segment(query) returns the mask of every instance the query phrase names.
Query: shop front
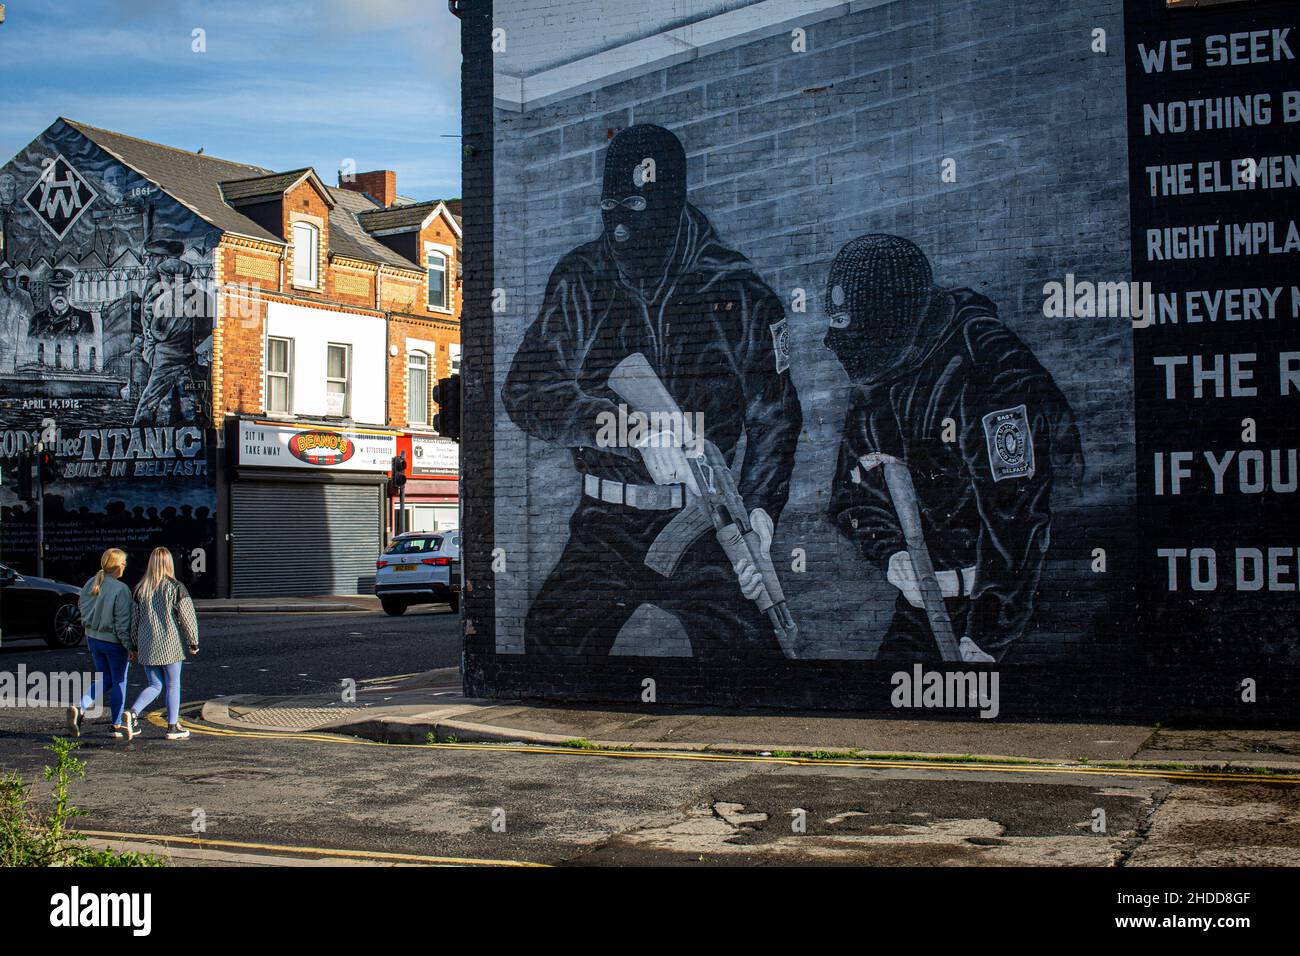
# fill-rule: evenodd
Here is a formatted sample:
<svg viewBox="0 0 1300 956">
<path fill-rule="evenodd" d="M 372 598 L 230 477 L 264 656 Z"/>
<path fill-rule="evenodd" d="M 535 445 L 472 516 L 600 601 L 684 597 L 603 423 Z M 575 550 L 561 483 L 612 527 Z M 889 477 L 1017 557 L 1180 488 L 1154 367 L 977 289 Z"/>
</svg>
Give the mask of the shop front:
<svg viewBox="0 0 1300 956">
<path fill-rule="evenodd" d="M 373 589 L 376 559 L 384 544 L 388 476 L 397 447 L 397 436 L 390 432 L 298 423 L 292 425 L 243 419 L 234 424 L 228 445 L 234 462 L 229 487 L 229 526 L 230 596 L 249 597 L 370 593 Z"/>
<path fill-rule="evenodd" d="M 399 452 L 406 452 L 408 467 L 408 480 L 405 487 L 405 522 L 401 526 L 408 531 L 445 531 L 459 528 L 458 492 L 459 488 L 459 445 L 453 441 L 433 436 L 403 435 L 397 438 Z M 395 496 L 392 503 L 392 521 L 394 530 L 398 527 L 399 501 Z"/>
</svg>

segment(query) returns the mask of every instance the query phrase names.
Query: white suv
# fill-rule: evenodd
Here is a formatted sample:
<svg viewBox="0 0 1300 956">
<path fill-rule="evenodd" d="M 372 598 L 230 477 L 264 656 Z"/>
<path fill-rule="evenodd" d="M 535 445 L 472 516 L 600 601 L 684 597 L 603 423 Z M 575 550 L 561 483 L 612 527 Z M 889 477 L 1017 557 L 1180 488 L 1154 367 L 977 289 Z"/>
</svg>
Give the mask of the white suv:
<svg viewBox="0 0 1300 956">
<path fill-rule="evenodd" d="M 459 611 L 460 567 L 460 531 L 442 532 L 412 532 L 398 535 L 376 562 L 377 569 L 375 591 L 386 613 L 400 616 L 410 605 L 447 602 L 453 612 Z"/>
</svg>

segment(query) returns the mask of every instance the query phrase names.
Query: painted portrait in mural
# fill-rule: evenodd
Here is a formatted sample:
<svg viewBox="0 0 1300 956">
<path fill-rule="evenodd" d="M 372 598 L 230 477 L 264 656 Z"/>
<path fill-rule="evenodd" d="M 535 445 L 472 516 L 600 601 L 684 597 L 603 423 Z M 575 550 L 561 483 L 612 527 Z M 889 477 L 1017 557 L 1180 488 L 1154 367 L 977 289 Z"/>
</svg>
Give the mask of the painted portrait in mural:
<svg viewBox="0 0 1300 956">
<path fill-rule="evenodd" d="M 176 548 L 180 571 L 201 595 L 206 586 L 192 575 L 190 554 L 213 546 L 215 493 L 207 458 L 211 427 L 209 356 L 214 316 L 211 253 L 215 230 L 149 180 L 99 147 L 73 125 L 60 121 L 0 169 L 0 209 L 5 237 L 0 262 L 0 460 L 8 487 L 0 488 L 3 523 L 0 542 L 6 562 L 24 568 L 35 540 L 32 506 L 13 497 L 11 463 L 43 434 L 51 435 L 61 477 L 46 492 L 47 573 L 80 581 L 85 555 L 112 545 L 140 551 L 160 543 Z"/>
<path fill-rule="evenodd" d="M 894 613 L 877 658 L 892 661 L 939 659 L 948 627 L 962 661 L 998 661 L 1028 627 L 1051 536 L 1051 497 L 1056 482 L 1078 485 L 1083 465 L 1079 434 L 1068 401 L 1028 347 L 998 319 L 996 304 L 969 288 L 937 288 L 927 256 L 913 242 L 897 236 L 867 235 L 846 243 L 830 266 L 825 301 L 830 326 L 825 341 L 850 378 L 852 393 L 841 440 L 828 518 L 899 591 Z M 928 588 L 942 601 L 925 600 Z"/>
<path fill-rule="evenodd" d="M 40 399 L 93 400 L 98 422 L 202 424 L 206 371 L 198 345 L 210 336 L 213 315 L 206 229 L 194 216 L 125 167 L 104 156 L 77 155 L 77 142 L 66 144 L 72 160 L 61 153 L 21 156 L 5 170 L 19 199 L 6 211 L 11 224 L 3 262 L 19 292 L 4 291 L 5 333 L 32 299 L 32 315 L 10 349 L 0 343 L 0 362 L 6 373 L 0 380 L 0 398 L 27 409 Z M 76 407 L 64 405 L 68 423 L 77 424 Z M 6 364 L 12 350 L 14 369 Z M 94 149 L 83 140 L 82 150 Z"/>
<path fill-rule="evenodd" d="M 600 207 L 602 234 L 563 256 L 550 275 L 540 313 L 528 328 L 500 392 L 505 411 L 524 433 L 571 450 L 582 498 L 570 520 L 568 544 L 531 604 L 523 630 L 528 653 L 608 655 L 622 625 L 645 603 L 674 616 L 690 636 L 694 657 L 782 657 L 786 652 L 770 618 L 760 608 L 761 572 L 786 500 L 803 415 L 790 374 L 785 307 L 742 254 L 725 246 L 703 212 L 687 201 L 686 152 L 676 135 L 660 126 L 638 125 L 621 130 L 605 149 Z M 599 433 L 606 422 L 641 411 L 610 386 L 611 373 L 638 363 L 646 389 L 693 422 L 713 449 L 713 486 L 735 486 L 732 527 L 747 533 L 750 551 L 724 551 L 722 530 L 702 522 L 683 534 L 673 520 L 694 502 L 705 478 L 694 450 L 674 441 L 609 441 Z M 673 540 L 671 560 L 657 561 L 657 551 Z"/>
</svg>

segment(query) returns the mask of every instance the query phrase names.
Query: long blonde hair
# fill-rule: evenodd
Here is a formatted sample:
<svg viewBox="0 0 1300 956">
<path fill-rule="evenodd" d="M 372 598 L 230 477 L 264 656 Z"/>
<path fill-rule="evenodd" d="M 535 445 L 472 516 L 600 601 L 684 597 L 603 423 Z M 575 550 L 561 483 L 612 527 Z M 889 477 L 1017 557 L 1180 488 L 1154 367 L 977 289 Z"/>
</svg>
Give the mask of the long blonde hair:
<svg viewBox="0 0 1300 956">
<path fill-rule="evenodd" d="M 136 595 L 139 600 L 146 601 L 150 599 L 162 582 L 168 579 L 174 579 L 174 564 L 171 552 L 167 548 L 159 547 L 153 550 L 149 559 L 146 572 L 136 589 Z"/>
<path fill-rule="evenodd" d="M 92 595 L 99 595 L 104 579 L 113 571 L 120 568 L 125 569 L 127 557 L 122 549 L 112 548 L 103 552 L 101 559 L 101 570 L 96 574 L 91 591 Z"/>
</svg>

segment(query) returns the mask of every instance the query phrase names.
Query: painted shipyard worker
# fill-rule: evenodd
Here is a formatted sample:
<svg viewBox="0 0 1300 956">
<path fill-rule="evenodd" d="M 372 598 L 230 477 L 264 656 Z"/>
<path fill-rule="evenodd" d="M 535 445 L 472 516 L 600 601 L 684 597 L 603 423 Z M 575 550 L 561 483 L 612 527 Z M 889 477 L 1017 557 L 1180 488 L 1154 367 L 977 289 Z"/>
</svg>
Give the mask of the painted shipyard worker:
<svg viewBox="0 0 1300 956">
<path fill-rule="evenodd" d="M 828 347 L 836 354 L 854 385 L 844 428 L 828 514 L 831 521 L 899 591 L 894 616 L 877 657 L 887 661 L 937 660 L 939 653 L 899 514 L 909 506 L 879 464 L 896 458 L 910 474 L 925 544 L 963 661 L 999 660 L 1028 627 L 1050 537 L 1052 487 L 1057 479 L 1076 480 L 1083 468 L 1079 437 L 1068 402 L 1029 348 L 998 319 L 995 304 L 974 290 L 936 288 L 927 257 L 910 240 L 873 234 L 848 242 L 833 261 L 827 283 Z"/>
<path fill-rule="evenodd" d="M 692 479 L 683 447 L 611 447 L 598 433 L 619 411 L 620 398 L 609 386 L 610 373 L 628 356 L 642 353 L 684 415 L 695 416 L 730 466 L 745 507 L 766 551 L 785 502 L 802 415 L 788 369 L 788 338 L 783 306 L 743 255 L 724 246 L 703 212 L 686 201 L 686 154 L 677 136 L 658 126 L 640 125 L 624 129 L 612 140 L 605 154 L 601 236 L 565 254 L 551 274 L 540 314 L 526 332 L 502 391 L 503 406 L 517 425 L 531 435 L 572 450 L 581 495 L 564 552 L 533 602 L 524 627 L 529 653 L 608 654 L 622 626 L 642 604 L 652 604 L 676 616 L 690 637 L 695 656 L 782 656 L 774 629 L 752 603 L 761 586 L 752 563 L 732 567 L 712 532 L 695 539 L 668 578 L 646 566 L 646 555 L 660 533 L 691 498 Z M 734 460 L 743 435 L 743 464 Z"/>
<path fill-rule="evenodd" d="M 13 374 L 20 359 L 20 353 L 27 335 L 30 323 L 36 312 L 31 296 L 18 284 L 18 274 L 12 266 L 0 267 L 0 375 Z"/>
<path fill-rule="evenodd" d="M 183 299 L 177 295 L 177 290 L 184 292 L 192 274 L 192 266 L 179 257 L 185 252 L 183 242 L 169 239 L 155 239 L 145 246 L 148 273 L 145 297 L 141 307 L 143 336 L 141 355 L 149 370 L 147 379 L 139 398 L 133 420 L 134 425 L 171 424 L 193 418 L 185 406 L 185 385 L 195 353 L 195 316 L 187 313 Z"/>
</svg>

